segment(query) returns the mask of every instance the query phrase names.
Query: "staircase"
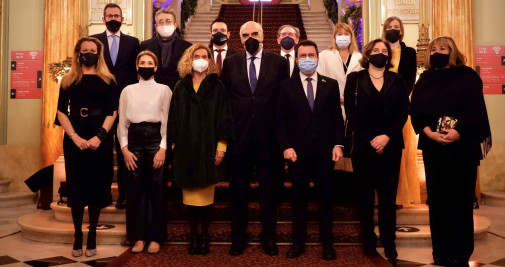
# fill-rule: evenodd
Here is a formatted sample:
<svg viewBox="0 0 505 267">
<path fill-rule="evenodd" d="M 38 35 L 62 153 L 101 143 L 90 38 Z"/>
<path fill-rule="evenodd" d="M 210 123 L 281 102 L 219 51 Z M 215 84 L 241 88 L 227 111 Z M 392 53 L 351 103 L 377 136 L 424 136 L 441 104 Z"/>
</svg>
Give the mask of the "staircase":
<svg viewBox="0 0 505 267">
<path fill-rule="evenodd" d="M 36 209 L 36 194 L 29 192 L 9 192 L 8 188 L 11 181 L 0 180 L 0 238 L 20 231 L 20 228 L 17 223 L 17 219 L 21 216 L 25 214 L 34 212 Z"/>
<path fill-rule="evenodd" d="M 332 36 L 333 31 L 331 22 L 329 21 L 327 16 L 325 12 L 321 11 L 309 11 L 309 5 L 305 4 L 299 4 L 304 26 L 307 33 L 307 39 L 314 41 L 318 46 L 319 52 L 330 48 L 334 40 Z"/>
<path fill-rule="evenodd" d="M 187 24 L 184 39 L 189 42 L 193 43 L 210 44 L 210 27 L 212 22 L 218 17 L 221 5 L 213 5 L 210 10 L 211 11 L 205 12 L 199 12 L 194 15 L 191 19 L 191 21 Z"/>
<path fill-rule="evenodd" d="M 497 207 L 505 207 L 505 191 L 490 191 L 486 192 L 482 192 L 482 201 L 484 205 L 492 206 Z"/>
</svg>

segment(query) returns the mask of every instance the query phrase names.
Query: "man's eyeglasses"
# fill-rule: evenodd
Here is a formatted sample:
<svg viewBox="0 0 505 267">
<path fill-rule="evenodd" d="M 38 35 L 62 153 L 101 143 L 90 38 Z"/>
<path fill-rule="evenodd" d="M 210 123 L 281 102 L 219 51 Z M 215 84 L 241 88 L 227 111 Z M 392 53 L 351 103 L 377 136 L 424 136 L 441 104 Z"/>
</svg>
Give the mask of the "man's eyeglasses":
<svg viewBox="0 0 505 267">
<path fill-rule="evenodd" d="M 157 21 L 157 24 L 160 25 L 172 25 L 173 23 L 173 21 L 169 19 L 163 20 L 161 19 Z"/>
<path fill-rule="evenodd" d="M 288 32 L 284 32 L 279 35 L 283 37 L 289 36 L 290 37 L 295 37 L 296 35 L 296 33 Z"/>
<path fill-rule="evenodd" d="M 299 54 L 298 57 L 300 59 L 307 58 L 307 57 L 312 59 L 316 59 L 317 58 L 317 54 L 313 53 L 309 53 L 307 54 Z"/>
<path fill-rule="evenodd" d="M 108 19 L 118 19 L 122 18 L 122 16 L 117 14 L 113 15 L 111 14 L 107 14 L 105 17 Z"/>
<path fill-rule="evenodd" d="M 250 36 L 253 37 L 257 37 L 259 36 L 259 32 L 253 32 L 251 33 L 242 33 L 242 37 L 245 38 Z"/>
</svg>

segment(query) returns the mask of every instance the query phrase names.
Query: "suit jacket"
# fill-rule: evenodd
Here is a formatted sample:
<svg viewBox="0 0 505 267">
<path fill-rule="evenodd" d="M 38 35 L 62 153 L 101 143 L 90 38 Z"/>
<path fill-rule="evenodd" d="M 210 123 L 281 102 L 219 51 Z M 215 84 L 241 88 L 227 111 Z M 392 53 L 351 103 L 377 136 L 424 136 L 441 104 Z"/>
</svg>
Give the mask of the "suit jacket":
<svg viewBox="0 0 505 267">
<path fill-rule="evenodd" d="M 139 40 L 135 37 L 121 33 L 120 38 L 117 57 L 115 67 L 112 63 L 110 55 L 110 50 L 107 37 L 107 32 L 105 31 L 101 33 L 90 36 L 100 40 L 104 46 L 104 58 L 110 72 L 115 76 L 116 80 L 117 101 L 119 101 L 120 92 L 128 85 L 138 83 L 136 65 L 136 58 L 140 51 Z"/>
<path fill-rule="evenodd" d="M 343 62 L 338 50 L 325 50 L 319 53 L 319 61 L 317 69 L 317 72 L 330 78 L 337 80 L 339 87 L 340 97 L 343 97 L 346 83 L 347 76 L 351 73 L 356 71 L 360 71 L 362 68 L 359 62 L 362 56 L 358 51 L 353 52 L 347 71 L 348 72 L 344 72 Z"/>
<path fill-rule="evenodd" d="M 230 146 L 230 152 L 240 154 L 247 146 L 252 138 L 256 138 L 262 146 L 269 147 L 275 145 L 275 105 L 280 83 L 283 80 L 288 78 L 288 71 L 285 59 L 279 55 L 267 51 L 263 48 L 262 57 L 256 88 L 254 94 L 252 93 L 248 77 L 246 52 L 237 53 L 225 59 L 223 64 L 222 79 L 230 96 L 232 111 L 236 129 L 236 141 Z"/>
<path fill-rule="evenodd" d="M 401 48 L 400 60 L 398 68 L 398 72 L 404 79 L 406 83 L 409 95 L 412 92 L 416 77 L 417 71 L 417 65 L 416 52 L 414 48 L 408 47 L 402 42 L 400 42 Z"/>
<path fill-rule="evenodd" d="M 304 155 L 310 150 L 314 143 L 316 144 L 320 157 L 331 160 L 332 150 L 335 145 L 344 145 L 344 124 L 342 115 L 337 81 L 322 75 L 318 74 L 317 87 L 313 109 L 311 111 L 299 73 L 293 73 L 292 78 L 282 81 L 276 108 L 276 128 L 277 136 L 280 147 L 283 151 L 288 148 L 293 148 L 298 155 Z"/>
<path fill-rule="evenodd" d="M 177 70 L 177 66 L 179 61 L 186 49 L 192 45 L 191 43 L 176 37 L 172 46 L 172 53 L 169 61 L 170 61 L 167 69 L 164 69 L 161 59 L 161 48 L 158 43 L 158 37 L 153 37 L 153 38 L 143 41 L 140 45 L 142 51 L 148 50 L 154 53 L 158 58 L 159 62 L 159 66 L 155 74 L 155 81 L 167 85 L 172 90 L 174 89 L 176 82 L 181 78 Z"/>
<path fill-rule="evenodd" d="M 348 120 L 355 134 L 354 143 L 354 147 L 358 149 L 367 149 L 371 148 L 370 141 L 378 135 L 386 134 L 390 140 L 385 148 L 384 153 L 392 149 L 402 149 L 404 146 L 402 130 L 407 119 L 409 102 L 408 94 L 405 82 L 399 74 L 388 71 L 384 72 L 384 85 L 380 92 L 374 87 L 368 73 L 368 69 L 363 69 L 362 71 L 349 74 L 346 85 L 344 95 L 344 105 Z M 357 95 L 355 97 L 356 88 L 358 82 Z"/>
</svg>

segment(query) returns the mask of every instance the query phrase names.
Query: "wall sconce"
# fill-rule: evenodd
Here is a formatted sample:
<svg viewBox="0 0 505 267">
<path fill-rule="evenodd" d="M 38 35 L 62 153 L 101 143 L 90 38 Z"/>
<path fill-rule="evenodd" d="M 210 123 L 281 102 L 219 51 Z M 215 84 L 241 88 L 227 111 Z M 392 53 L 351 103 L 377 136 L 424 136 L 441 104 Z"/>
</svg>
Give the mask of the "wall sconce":
<svg viewBox="0 0 505 267">
<path fill-rule="evenodd" d="M 71 59 L 69 56 L 67 59 L 61 62 L 57 62 L 51 63 L 49 65 L 49 75 L 51 79 L 55 82 L 59 84 L 63 76 L 67 73 L 68 73 L 71 67 Z"/>
</svg>

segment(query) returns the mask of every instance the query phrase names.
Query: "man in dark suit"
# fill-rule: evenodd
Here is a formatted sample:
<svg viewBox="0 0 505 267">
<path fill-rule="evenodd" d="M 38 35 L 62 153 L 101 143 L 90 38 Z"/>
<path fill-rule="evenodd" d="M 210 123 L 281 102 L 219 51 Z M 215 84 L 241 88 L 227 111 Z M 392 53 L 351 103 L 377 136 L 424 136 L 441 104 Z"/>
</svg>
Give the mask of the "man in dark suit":
<svg viewBox="0 0 505 267">
<path fill-rule="evenodd" d="M 120 32 L 121 25 L 124 20 L 120 6 L 114 3 L 109 3 L 104 8 L 104 15 L 102 19 L 105 24 L 107 29 L 102 33 L 90 36 L 100 40 L 104 45 L 104 56 L 108 69 L 116 78 L 116 85 L 117 99 L 119 99 L 121 92 L 126 86 L 137 82 L 136 58 L 140 50 L 139 40 L 135 37 L 124 34 Z M 117 137 L 115 137 L 118 168 L 117 180 L 119 195 L 116 204 L 116 208 L 120 209 L 124 209 L 126 204 L 125 197 L 124 177 L 125 167 L 124 161 Z M 115 135 L 115 126 L 112 131 Z"/>
<path fill-rule="evenodd" d="M 243 253 L 247 243 L 246 237 L 248 218 L 248 201 L 247 192 L 249 188 L 249 176 L 255 167 L 260 193 L 261 221 L 262 226 L 261 241 L 264 252 L 269 255 L 278 255 L 278 250 L 275 241 L 275 233 L 277 221 L 277 210 L 275 190 L 277 177 L 275 176 L 278 160 L 275 159 L 279 154 L 275 138 L 275 104 L 280 82 L 289 76 L 285 59 L 279 55 L 264 50 L 262 46 L 263 38 L 263 30 L 257 22 L 249 21 L 242 25 L 240 29 L 241 41 L 246 50 L 225 59 L 223 64 L 222 79 L 230 95 L 233 116 L 236 128 L 236 140 L 230 146 L 229 154 L 231 199 L 230 203 L 231 207 L 232 245 L 230 249 L 230 255 L 239 255 Z"/>
<path fill-rule="evenodd" d="M 296 48 L 296 61 L 301 72 L 293 73 L 291 78 L 282 82 L 276 107 L 276 125 L 278 141 L 293 174 L 293 222 L 292 226 L 293 244 L 287 253 L 287 258 L 296 258 L 305 252 L 305 239 L 307 224 L 307 213 L 308 191 L 311 178 L 313 178 L 318 191 L 319 208 L 320 214 L 319 234 L 323 249 L 323 258 L 327 260 L 333 260 L 337 257 L 333 247 L 331 181 L 334 162 L 339 160 L 343 155 L 342 149 L 344 142 L 344 124 L 341 110 L 338 84 L 336 80 L 324 76 L 317 73 L 318 53 L 317 45 L 311 41 L 306 40 L 300 42 Z"/>
<path fill-rule="evenodd" d="M 277 36 L 277 42 L 280 46 L 281 50 L 280 55 L 286 58 L 286 64 L 289 64 L 290 77 L 295 73 L 299 71 L 298 67 L 295 61 L 295 45 L 299 43 L 300 32 L 299 28 L 295 27 L 291 25 L 283 25 L 278 29 Z"/>
<path fill-rule="evenodd" d="M 219 68 L 220 72 L 222 69 L 224 59 L 229 57 L 237 52 L 232 47 L 228 46 L 228 40 L 230 36 L 230 31 L 228 31 L 228 27 L 225 21 L 221 18 L 217 18 L 211 23 L 210 30 L 211 43 L 209 47 L 213 51 L 214 59 Z"/>
<path fill-rule="evenodd" d="M 177 69 L 177 65 L 185 50 L 192 45 L 191 43 L 181 39 L 180 38 L 175 30 L 177 26 L 176 16 L 174 12 L 165 8 L 157 11 L 155 15 L 155 25 L 157 33 L 153 38 L 146 40 L 141 43 L 141 50 L 148 50 L 152 52 L 157 56 L 160 63 L 155 74 L 155 81 L 159 83 L 167 85 L 172 91 L 174 88 L 176 83 L 180 77 Z"/>
</svg>

